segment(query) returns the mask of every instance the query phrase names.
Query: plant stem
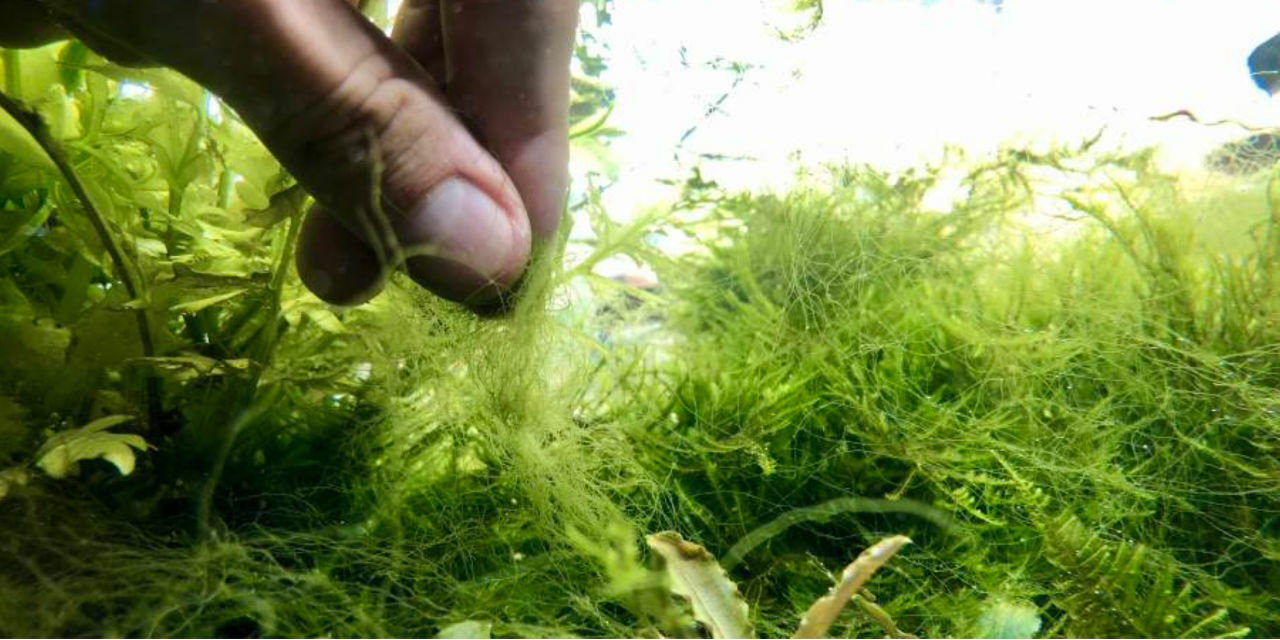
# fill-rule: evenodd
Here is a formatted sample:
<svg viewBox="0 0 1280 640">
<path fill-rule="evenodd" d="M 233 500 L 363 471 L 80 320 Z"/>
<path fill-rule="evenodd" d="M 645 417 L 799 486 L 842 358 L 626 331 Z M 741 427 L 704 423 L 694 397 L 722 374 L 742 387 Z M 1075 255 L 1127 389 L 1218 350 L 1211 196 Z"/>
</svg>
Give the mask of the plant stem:
<svg viewBox="0 0 1280 640">
<path fill-rule="evenodd" d="M 63 148 L 51 135 L 45 122 L 33 111 L 28 110 L 6 94 L 0 92 L 0 107 L 26 130 L 49 157 L 70 187 L 83 209 L 110 258 L 121 282 L 132 300 L 140 300 L 143 291 L 141 281 L 132 270 L 118 241 L 111 231 L 105 218 L 95 206 L 84 185 L 72 167 Z M 139 307 L 135 312 L 143 356 L 149 358 L 156 354 L 149 319 L 145 307 Z M 148 424 L 154 428 L 159 411 L 159 391 L 158 384 L 154 377 L 147 377 L 144 402 L 148 413 Z M 10 51 L 5 50 L 6 82 L 8 82 L 9 68 L 8 64 Z"/>
<path fill-rule="evenodd" d="M 276 196 L 282 198 L 287 198 L 289 202 L 281 204 L 289 208 L 289 221 L 278 262 L 275 267 L 271 283 L 270 325 L 267 340 L 262 343 L 260 352 L 256 356 L 260 363 L 259 373 L 269 366 L 282 329 L 280 317 L 283 299 L 283 291 L 290 266 L 293 262 L 293 257 L 302 220 L 302 206 L 306 195 L 300 186 L 295 186 Z"/>
<path fill-rule="evenodd" d="M 252 352 L 256 364 L 255 371 L 246 384 L 246 396 L 250 398 L 249 407 L 228 423 L 215 454 L 213 466 L 203 487 L 196 507 L 196 536 L 199 541 L 212 541 L 214 533 L 211 522 L 213 498 L 238 434 L 267 410 L 274 401 L 275 388 L 260 386 L 262 375 L 269 367 L 282 331 L 280 315 L 284 288 L 301 224 L 303 202 L 306 196 L 301 187 L 295 186 L 273 198 L 287 198 L 289 202 L 280 202 L 280 206 L 289 207 L 289 224 L 271 282 L 271 300 L 268 308 L 269 320 Z"/>
<path fill-rule="evenodd" d="M 234 442 L 238 433 L 262 415 L 272 402 L 273 398 L 269 396 L 259 397 L 228 424 L 224 435 L 214 458 L 214 464 L 209 473 L 209 477 L 202 488 L 196 507 L 196 531 L 197 541 L 212 541 L 214 532 L 211 523 L 213 498 Z"/>
<path fill-rule="evenodd" d="M 1266 223 L 1266 228 L 1259 256 L 1259 268 L 1262 278 L 1261 296 L 1263 300 L 1270 300 L 1275 270 L 1275 260 L 1280 251 L 1280 204 L 1280 164 L 1274 167 L 1266 189 L 1266 197 L 1269 214 Z"/>
</svg>

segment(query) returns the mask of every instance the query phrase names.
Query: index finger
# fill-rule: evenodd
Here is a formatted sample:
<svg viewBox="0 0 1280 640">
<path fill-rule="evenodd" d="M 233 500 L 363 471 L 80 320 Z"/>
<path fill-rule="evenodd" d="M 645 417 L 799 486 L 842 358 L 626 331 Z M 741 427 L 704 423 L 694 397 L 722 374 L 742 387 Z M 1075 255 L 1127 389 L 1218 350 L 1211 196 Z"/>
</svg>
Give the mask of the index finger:
<svg viewBox="0 0 1280 640">
<path fill-rule="evenodd" d="M 568 179 L 568 124 L 570 65 L 577 23 L 579 0 L 407 0 L 392 37 L 441 83 L 451 105 L 458 110 L 479 141 L 498 159 L 515 185 L 526 207 L 534 235 L 545 240 L 555 235 L 565 201 Z"/>
</svg>

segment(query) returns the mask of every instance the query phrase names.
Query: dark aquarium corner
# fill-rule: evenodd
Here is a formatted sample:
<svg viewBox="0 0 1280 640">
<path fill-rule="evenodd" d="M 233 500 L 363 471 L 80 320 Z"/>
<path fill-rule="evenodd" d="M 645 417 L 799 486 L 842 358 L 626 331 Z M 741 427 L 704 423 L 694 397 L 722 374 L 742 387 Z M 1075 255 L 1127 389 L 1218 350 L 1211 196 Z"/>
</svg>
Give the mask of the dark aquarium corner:
<svg viewBox="0 0 1280 640">
<path fill-rule="evenodd" d="M 366 242 L 349 291 L 318 285 L 312 266 L 341 251 L 310 216 L 354 170 L 367 239 L 411 235 L 395 200 L 398 155 L 378 146 L 422 112 L 408 97 L 385 128 L 324 130 L 361 150 L 314 171 L 322 146 L 287 146 L 312 120 L 274 121 L 216 75 L 193 80 L 138 53 L 177 3 L 0 0 L 0 342 L 0 637 L 436 637 L 1239 638 L 1280 636 L 1280 96 L 1280 3 L 1186 0 L 582 0 L 571 54 L 568 114 L 568 201 L 554 236 L 534 216 L 528 268 L 488 276 L 479 294 L 438 284 L 478 273 L 457 260 Z M 425 19 L 448 56 L 385 69 L 442 79 L 432 99 L 458 102 L 459 126 L 492 143 L 491 120 L 470 119 L 464 38 L 467 7 L 493 3 L 297 0 L 318 11 L 349 12 L 354 34 L 412 52 L 401 31 Z M 118 38 L 123 6 L 134 7 L 139 41 Z M 283 56 L 268 43 L 232 56 Z M 522 188 L 525 165 L 498 167 Z M 223 45 L 191 36 L 192 52 Z M 504 160 L 502 143 L 476 147 Z M 500 117 L 525 118 L 517 100 Z"/>
</svg>

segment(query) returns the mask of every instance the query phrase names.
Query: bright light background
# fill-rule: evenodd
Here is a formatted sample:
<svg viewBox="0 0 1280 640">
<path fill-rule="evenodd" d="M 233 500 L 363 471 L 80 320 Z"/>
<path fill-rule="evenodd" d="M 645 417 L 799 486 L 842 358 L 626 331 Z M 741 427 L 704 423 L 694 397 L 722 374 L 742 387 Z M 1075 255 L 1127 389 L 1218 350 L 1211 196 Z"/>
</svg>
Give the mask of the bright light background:
<svg viewBox="0 0 1280 640">
<path fill-rule="evenodd" d="M 1039 148 L 1055 142 L 1075 144 L 1106 128 L 1105 144 L 1138 148 L 1160 143 L 1162 161 L 1172 169 L 1199 169 L 1208 150 L 1248 133 L 1236 126 L 1206 127 L 1179 120 L 1156 123 L 1149 118 L 1184 109 L 1207 121 L 1233 119 L 1255 126 L 1280 126 L 1280 100 L 1272 100 L 1251 81 L 1245 59 L 1253 48 L 1280 30 L 1280 0 L 1005 0 L 1000 8 L 975 0 L 826 0 L 823 23 L 805 39 L 789 44 L 768 26 L 781 18 L 775 0 L 616 0 L 611 23 L 594 29 L 611 50 L 605 81 L 618 89 L 612 124 L 628 133 L 612 144 L 621 180 L 606 192 L 607 208 L 618 217 L 669 198 L 673 192 L 658 179 L 685 180 L 694 165 L 727 188 L 785 188 L 798 168 L 832 161 L 867 162 L 892 170 L 936 159 L 946 145 L 957 145 L 978 156 L 1007 143 Z M 734 87 L 734 73 L 708 65 L 717 59 L 751 66 Z M 708 161 L 701 153 L 750 158 Z M 585 28 L 593 28 L 594 11 L 584 10 Z"/>
</svg>

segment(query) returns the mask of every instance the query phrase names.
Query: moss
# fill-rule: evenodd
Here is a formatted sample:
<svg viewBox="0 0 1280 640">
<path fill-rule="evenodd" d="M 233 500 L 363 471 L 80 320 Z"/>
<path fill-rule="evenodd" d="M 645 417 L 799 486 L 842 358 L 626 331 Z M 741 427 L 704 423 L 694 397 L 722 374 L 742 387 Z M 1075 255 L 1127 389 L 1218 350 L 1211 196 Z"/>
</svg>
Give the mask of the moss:
<svg viewBox="0 0 1280 640">
<path fill-rule="evenodd" d="M 787 530 L 746 556 L 747 592 L 782 593 L 814 567 L 786 559 L 799 554 L 835 567 L 842 549 L 893 531 L 912 535 L 916 562 L 882 588 L 902 594 L 892 609 L 928 636 L 966 634 L 963 616 L 940 605 L 944 594 L 966 599 L 1008 593 L 1040 602 L 1053 633 L 1071 635 L 1266 634 L 1277 622 L 1267 611 L 1277 567 L 1265 558 L 1274 545 L 1274 480 L 1276 341 L 1272 212 L 1261 207 L 1248 222 L 1207 216 L 1168 179 L 1131 160 L 1090 169 L 1105 178 L 1063 195 L 1079 218 L 1076 239 L 1022 244 L 1003 230 L 1028 199 L 1009 183 L 971 182 L 967 198 L 945 217 L 920 207 L 921 182 L 893 184 L 891 197 L 874 196 L 889 186 L 875 172 L 843 177 L 837 189 L 722 202 L 717 217 L 731 239 L 670 276 L 683 282 L 676 321 L 684 338 L 670 367 L 676 382 L 669 421 L 658 422 L 667 454 L 654 468 L 677 468 L 672 501 L 710 548 L 727 548 L 760 524 L 800 506 L 855 497 L 907 499 L 947 511 L 965 533 L 956 536 L 913 514 L 857 513 Z M 1172 584 L 1188 591 L 1167 611 L 1169 628 L 1139 625 Z M 1240 240 L 1234 253 L 1211 253 L 1197 235 L 1199 225 Z M 1054 536 L 1064 512 L 1078 516 L 1072 536 Z M 1093 535 L 1122 542 L 1117 551 L 1091 550 Z M 1256 194 L 1275 187 L 1271 180 L 1251 187 Z M 778 616 L 794 610 L 795 601 L 783 602 Z"/>
</svg>

